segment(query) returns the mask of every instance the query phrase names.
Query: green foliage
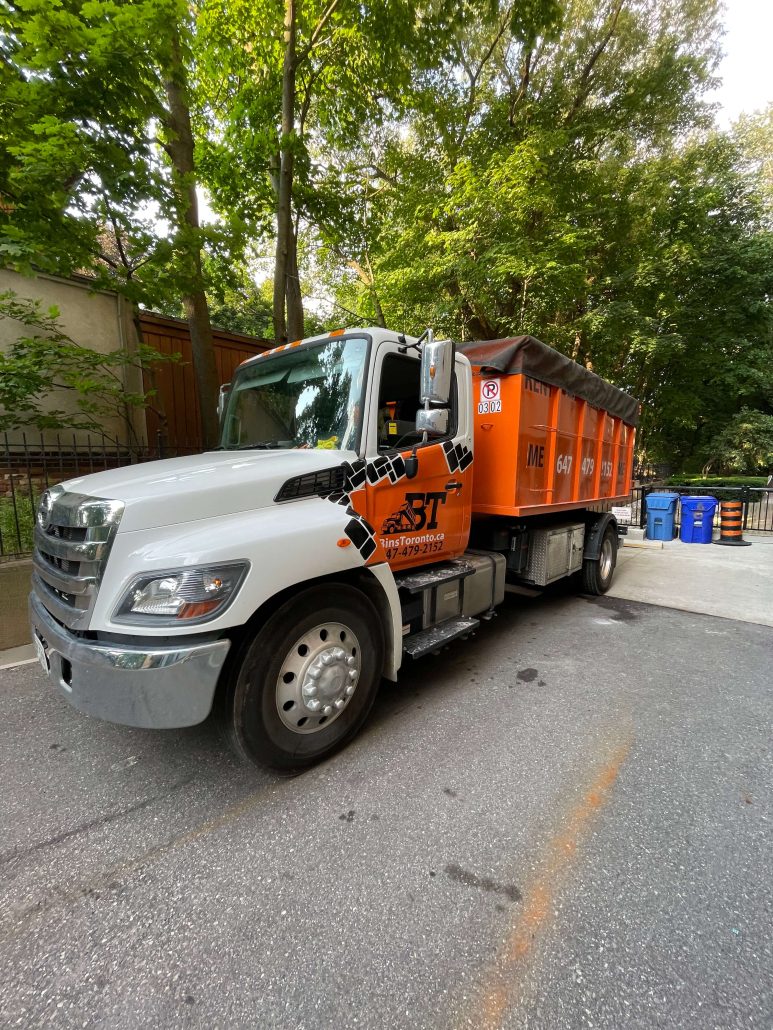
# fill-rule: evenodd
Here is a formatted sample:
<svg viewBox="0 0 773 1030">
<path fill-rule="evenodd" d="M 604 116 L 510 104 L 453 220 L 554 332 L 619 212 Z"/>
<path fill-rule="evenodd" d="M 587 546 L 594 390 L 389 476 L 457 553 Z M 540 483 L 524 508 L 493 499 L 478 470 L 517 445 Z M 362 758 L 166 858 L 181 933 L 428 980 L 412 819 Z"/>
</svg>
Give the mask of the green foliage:
<svg viewBox="0 0 773 1030">
<path fill-rule="evenodd" d="M 709 466 L 724 469 L 731 473 L 746 474 L 762 473 L 773 474 L 773 415 L 743 407 L 712 441 L 709 447 Z"/>
<path fill-rule="evenodd" d="M 771 162 L 770 115 L 743 124 L 735 136 L 712 132 L 709 112 L 700 99 L 718 59 L 716 0 L 678 0 L 674 3 L 563 1 L 560 18 L 530 35 L 507 20 L 507 8 L 494 5 L 470 21 L 431 71 L 417 75 L 411 108 L 397 131 L 376 136 L 350 164 L 371 167 L 347 192 L 351 243 L 338 239 L 327 246 L 327 278 L 341 304 L 368 319 L 382 312 L 386 324 L 416 332 L 428 325 L 461 339 L 533 333 L 643 400 L 638 444 L 642 457 L 676 464 L 701 462 L 707 446 L 743 405 L 773 411 L 773 239 L 762 187 Z"/>
<path fill-rule="evenodd" d="M 408 0 L 357 3 L 311 0 L 298 5 L 294 132 L 284 139 L 281 129 L 284 4 L 273 1 L 178 0 L 23 0 L 0 13 L 0 261 L 62 272 L 85 267 L 135 300 L 176 313 L 197 272 L 191 255 L 205 254 L 203 274 L 216 324 L 238 331 L 270 336 L 270 295 L 255 283 L 245 252 L 267 252 L 276 214 L 278 155 L 291 151 L 294 163 L 293 221 L 299 235 L 300 282 L 305 292 L 331 299 L 331 325 L 377 323 L 416 332 L 427 326 L 461 339 L 532 332 L 643 400 L 638 445 L 642 457 L 680 467 L 738 467 L 765 462 L 766 419 L 773 413 L 773 108 L 742 119 L 730 134 L 715 132 L 704 96 L 719 63 L 718 0 L 524 0 L 443 0 L 420 7 Z M 184 194 L 194 175 L 172 177 L 165 86 L 178 39 L 196 135 L 195 165 L 221 220 L 202 229 L 186 223 Z M 307 314 L 307 334 L 322 326 Z"/>
<path fill-rule="evenodd" d="M 271 340 L 273 331 L 272 320 L 272 285 L 268 279 L 259 287 L 250 277 L 246 269 L 239 269 L 235 265 L 230 272 L 242 271 L 239 282 L 235 274 L 230 275 L 228 281 L 221 281 L 214 287 L 210 288 L 211 303 L 210 312 L 213 325 L 234 332 L 244 333 L 262 339 Z"/>
<path fill-rule="evenodd" d="M 28 554 L 33 548 L 35 517 L 35 510 L 37 499 L 17 493 L 15 506 L 12 497 L 0 497 L 0 555 L 5 556 L 12 554 Z"/>
<path fill-rule="evenodd" d="M 170 126 L 166 85 L 179 54 L 191 63 L 196 11 L 180 0 L 27 0 L 3 7 L 0 18 L 0 262 L 23 271 L 35 269 L 63 275 L 82 270 L 95 277 L 98 286 L 112 288 L 149 307 L 168 307 L 195 287 L 196 269 L 191 259 L 203 248 L 213 254 L 241 254 L 245 231 L 236 215 L 203 227 L 188 225 L 185 183 L 172 172 L 170 151 L 176 137 Z"/>
<path fill-rule="evenodd" d="M 765 213 L 767 228 L 773 228 L 773 102 L 765 110 L 752 115 L 742 115 L 735 126 L 734 132 L 745 168 L 755 183 Z"/>
<path fill-rule="evenodd" d="M 679 475 L 670 477 L 664 481 L 666 486 L 689 486 L 697 488 L 743 487 L 764 488 L 767 484 L 767 478 L 763 476 L 709 476 Z"/>
<path fill-rule="evenodd" d="M 133 353 L 122 349 L 103 354 L 79 344 L 63 331 L 58 320 L 59 312 L 53 307 L 44 310 L 41 303 L 17 297 L 11 290 L 0 294 L 0 318 L 12 320 L 24 327 L 28 332 L 16 339 L 5 352 L 0 352 L 0 431 L 34 428 L 40 430 L 78 429 L 103 434 L 106 418 L 119 418 L 132 438 L 131 409 L 151 405 L 154 391 L 129 392 L 126 387 L 125 373 L 129 369 L 136 369 L 140 383 L 142 369 L 151 369 L 163 362 L 179 360 L 179 355 L 166 356 L 141 343 Z M 52 408 L 45 402 L 52 389 L 63 391 L 72 396 L 74 411 Z"/>
</svg>

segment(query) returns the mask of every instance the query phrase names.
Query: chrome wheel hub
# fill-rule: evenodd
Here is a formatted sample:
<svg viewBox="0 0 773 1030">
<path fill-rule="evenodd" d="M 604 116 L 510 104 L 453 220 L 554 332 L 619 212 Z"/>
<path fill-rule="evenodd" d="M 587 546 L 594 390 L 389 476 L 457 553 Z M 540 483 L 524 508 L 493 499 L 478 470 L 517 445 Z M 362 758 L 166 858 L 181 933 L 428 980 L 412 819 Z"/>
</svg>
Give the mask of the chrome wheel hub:
<svg viewBox="0 0 773 1030">
<path fill-rule="evenodd" d="M 347 706 L 357 687 L 361 669 L 361 652 L 359 642 L 351 629 L 343 624 L 330 622 L 318 625 L 298 639 L 286 656 L 279 673 L 276 686 L 277 710 L 282 723 L 294 732 L 311 733 L 323 728 L 336 719 Z"/>
<path fill-rule="evenodd" d="M 606 581 L 611 573 L 613 564 L 613 545 L 611 540 L 608 536 L 603 542 L 600 558 L 600 572 L 602 579 Z"/>
</svg>

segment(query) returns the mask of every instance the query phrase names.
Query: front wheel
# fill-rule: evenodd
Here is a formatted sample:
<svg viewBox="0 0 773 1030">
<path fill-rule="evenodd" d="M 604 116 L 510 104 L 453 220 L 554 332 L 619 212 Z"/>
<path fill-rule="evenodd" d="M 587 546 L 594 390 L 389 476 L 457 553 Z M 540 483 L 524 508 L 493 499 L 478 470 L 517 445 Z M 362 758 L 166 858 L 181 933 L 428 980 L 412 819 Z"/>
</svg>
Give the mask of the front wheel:
<svg viewBox="0 0 773 1030">
<path fill-rule="evenodd" d="M 382 628 L 374 606 L 364 594 L 342 583 L 323 588 L 313 588 L 293 597 L 272 614 L 247 645 L 230 682 L 226 700 L 226 726 L 231 743 L 244 759 L 287 771 L 301 769 L 321 760 L 348 742 L 362 726 L 374 702 L 382 670 L 384 649 Z"/>
<path fill-rule="evenodd" d="M 582 568 L 583 588 L 585 593 L 600 595 L 607 592 L 610 588 L 616 564 L 617 552 L 617 536 L 614 527 L 610 526 L 606 529 L 601 545 L 599 559 L 584 559 Z"/>
</svg>

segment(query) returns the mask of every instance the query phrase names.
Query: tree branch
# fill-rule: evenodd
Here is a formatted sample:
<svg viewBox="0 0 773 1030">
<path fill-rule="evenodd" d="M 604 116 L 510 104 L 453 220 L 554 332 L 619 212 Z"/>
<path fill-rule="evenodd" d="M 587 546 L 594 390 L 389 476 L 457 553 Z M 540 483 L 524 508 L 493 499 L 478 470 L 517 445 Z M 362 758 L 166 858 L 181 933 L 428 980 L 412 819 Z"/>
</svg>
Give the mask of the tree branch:
<svg viewBox="0 0 773 1030">
<path fill-rule="evenodd" d="M 527 50 L 524 54 L 521 69 L 521 73 L 519 87 L 517 93 L 512 100 L 509 106 L 508 117 L 508 121 L 511 127 L 514 125 L 515 111 L 516 107 L 525 95 L 529 85 L 531 68 L 532 50 Z"/>
<path fill-rule="evenodd" d="M 597 62 L 607 47 L 613 35 L 625 0 L 616 0 L 612 12 L 608 28 L 591 54 L 580 76 L 580 85 L 574 101 L 564 120 L 568 125 L 587 98 L 591 87 L 590 77 Z"/>
<path fill-rule="evenodd" d="M 339 0 L 330 0 L 330 2 L 318 21 L 306 46 L 298 55 L 296 61 L 296 68 L 305 61 L 316 44 L 325 26 L 335 11 L 339 4 Z"/>
<path fill-rule="evenodd" d="M 477 91 L 478 80 L 495 49 L 509 25 L 512 12 L 512 8 L 508 6 L 493 39 L 484 52 L 474 71 L 469 68 L 464 61 L 459 61 L 465 69 L 469 78 L 469 90 L 466 108 L 462 126 L 455 144 L 457 150 L 461 146 L 468 131 L 474 108 Z"/>
</svg>

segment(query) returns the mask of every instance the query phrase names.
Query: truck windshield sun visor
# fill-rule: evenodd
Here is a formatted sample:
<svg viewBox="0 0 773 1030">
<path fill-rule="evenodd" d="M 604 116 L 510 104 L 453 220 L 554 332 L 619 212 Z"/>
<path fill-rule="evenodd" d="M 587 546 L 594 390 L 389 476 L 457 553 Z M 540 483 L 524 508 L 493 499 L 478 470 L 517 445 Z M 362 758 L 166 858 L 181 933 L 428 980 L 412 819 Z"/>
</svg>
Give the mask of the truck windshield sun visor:
<svg viewBox="0 0 773 1030">
<path fill-rule="evenodd" d="M 237 372 L 230 391 L 223 423 L 222 448 L 229 450 L 270 449 L 321 449 L 358 451 L 361 440 L 369 340 L 366 336 L 329 338 L 319 343 L 293 347 L 261 357 L 244 366 Z"/>
</svg>

